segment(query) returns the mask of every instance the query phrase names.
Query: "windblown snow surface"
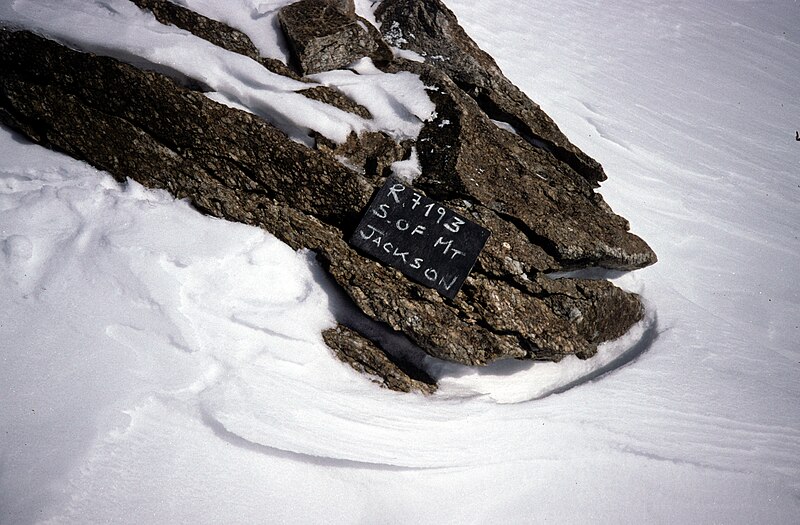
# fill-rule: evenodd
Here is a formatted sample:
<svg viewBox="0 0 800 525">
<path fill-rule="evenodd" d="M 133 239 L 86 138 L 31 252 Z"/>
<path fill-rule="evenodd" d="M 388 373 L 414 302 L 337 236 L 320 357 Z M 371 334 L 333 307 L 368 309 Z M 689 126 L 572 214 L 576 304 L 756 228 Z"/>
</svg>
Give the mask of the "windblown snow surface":
<svg viewBox="0 0 800 525">
<path fill-rule="evenodd" d="M 580 1 L 448 0 L 466 29 L 512 79 L 551 115 L 572 140 L 604 165 L 610 178 L 599 191 L 660 256 L 659 264 L 627 275 L 610 275 L 619 286 L 641 293 L 649 311 L 646 320 L 591 360 L 568 359 L 559 364 L 501 363 L 480 371 L 427 360 L 442 388 L 432 397 L 388 392 L 336 361 L 319 334 L 338 320 L 364 323 L 305 252 L 296 253 L 264 231 L 206 217 L 162 192 L 116 182 L 107 174 L 31 143 L 5 127 L 0 132 L 0 523 L 22 523 L 796 523 L 800 512 L 800 147 L 800 4 L 793 1 Z M 370 103 L 378 119 L 372 123 L 294 95 L 298 85 L 154 19 L 125 0 L 5 0 L 0 7 L 0 19 L 93 51 L 206 82 L 215 99 L 262 115 L 302 142 L 312 128 L 335 140 L 371 126 L 412 137 L 432 108 L 414 76 L 390 80 L 367 63 L 314 78 Z M 182 0 L 178 2 L 244 30 L 266 55 L 285 59 L 285 45 L 275 32 L 275 11 L 286 1 Z M 360 0 L 357 10 L 370 19 L 370 1 Z"/>
</svg>

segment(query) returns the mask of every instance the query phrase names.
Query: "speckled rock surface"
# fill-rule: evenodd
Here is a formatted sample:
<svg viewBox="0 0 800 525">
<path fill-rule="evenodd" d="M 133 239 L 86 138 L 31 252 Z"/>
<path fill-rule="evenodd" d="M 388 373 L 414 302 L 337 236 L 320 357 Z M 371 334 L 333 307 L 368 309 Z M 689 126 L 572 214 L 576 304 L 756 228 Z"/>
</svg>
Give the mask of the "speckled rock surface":
<svg viewBox="0 0 800 525">
<path fill-rule="evenodd" d="M 294 65 L 305 75 L 342 68 L 365 56 L 372 58 L 375 63 L 383 63 L 392 59 L 392 52 L 381 38 L 377 30 L 364 20 L 356 17 L 352 12 L 348 14 L 348 9 L 342 10 L 342 2 L 331 2 L 327 0 L 302 0 L 281 9 L 278 16 L 282 29 L 289 43 Z"/>
<path fill-rule="evenodd" d="M 335 353 L 338 358 L 352 367 L 359 372 L 369 375 L 380 385 L 390 389 L 402 392 L 418 391 L 424 394 L 430 394 L 436 391 L 436 382 L 424 372 L 409 363 L 400 361 L 388 355 L 376 347 L 370 341 L 354 330 L 340 325 L 336 328 L 327 330 L 322 334 L 326 343 Z"/>
</svg>

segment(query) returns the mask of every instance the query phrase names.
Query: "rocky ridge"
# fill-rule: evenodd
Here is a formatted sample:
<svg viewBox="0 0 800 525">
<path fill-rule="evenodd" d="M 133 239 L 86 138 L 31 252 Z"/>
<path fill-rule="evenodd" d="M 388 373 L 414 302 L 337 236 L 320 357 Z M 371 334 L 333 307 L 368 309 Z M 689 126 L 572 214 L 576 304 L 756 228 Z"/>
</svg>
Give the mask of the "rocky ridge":
<svg viewBox="0 0 800 525">
<path fill-rule="evenodd" d="M 39 143 L 87 161 L 123 181 L 129 177 L 149 187 L 167 189 L 178 198 L 189 198 L 203 213 L 262 227 L 296 249 L 312 249 L 331 276 L 367 316 L 403 333 L 429 355 L 475 366 L 506 358 L 557 360 L 571 354 L 590 358 L 599 343 L 622 335 L 643 316 L 640 300 L 606 281 L 547 277 L 550 272 L 597 266 L 630 271 L 656 262 L 656 257 L 644 241 L 629 232 L 628 222 L 611 211 L 594 188 L 606 177 L 600 165 L 568 141 L 548 116 L 503 76 L 496 64 L 463 32 L 453 14 L 440 1 L 383 0 L 376 12 L 381 32 L 359 16 L 348 1 L 304 0 L 283 8 L 278 20 L 294 54 L 291 66 L 260 57 L 246 35 L 164 0 L 133 0 L 156 15 L 160 22 L 176 25 L 228 50 L 249 56 L 274 72 L 298 79 L 322 68 L 341 68 L 366 55 L 385 72 L 409 71 L 420 76 L 437 110 L 416 139 L 397 142 L 381 131 L 353 135 L 341 145 L 316 135 L 316 149 L 303 146 L 255 115 L 222 105 L 168 77 L 109 58 L 76 51 L 26 31 L 3 29 L 0 35 L 0 120 Z M 413 147 L 422 170 L 413 187 L 490 230 L 492 235 L 460 293 L 451 301 L 352 249 L 346 242 L 369 199 L 391 172 L 391 163 L 411 157 Z M 421 370 L 381 349 L 351 327 L 338 326 L 322 335 L 338 357 L 390 389 L 432 392 L 436 383 Z M 369 119 L 369 112 L 337 90 L 310 83 L 304 95 Z M 422 62 L 404 58 L 390 46 L 405 48 L 427 58 Z M 506 130 L 492 121 L 507 122 Z"/>
</svg>

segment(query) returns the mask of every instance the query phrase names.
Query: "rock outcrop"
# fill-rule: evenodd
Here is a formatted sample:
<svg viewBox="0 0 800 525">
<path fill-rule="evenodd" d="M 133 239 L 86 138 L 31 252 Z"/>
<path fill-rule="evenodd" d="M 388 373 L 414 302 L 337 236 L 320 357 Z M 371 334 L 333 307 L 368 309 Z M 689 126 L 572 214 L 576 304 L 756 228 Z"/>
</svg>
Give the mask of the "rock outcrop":
<svg viewBox="0 0 800 525">
<path fill-rule="evenodd" d="M 453 14 L 437 1 L 384 0 L 376 14 L 382 22 L 383 38 L 343 2 L 304 0 L 283 9 L 279 17 L 301 73 L 342 66 L 368 55 L 387 72 L 409 71 L 420 75 L 436 108 L 435 118 L 425 123 L 417 140 L 396 143 L 383 133 L 368 132 L 337 145 L 318 137 L 316 150 L 293 142 L 284 133 L 254 115 L 222 105 L 158 73 L 145 71 L 111 58 L 77 52 L 26 31 L 1 30 L 0 41 L 0 120 L 41 144 L 85 160 L 123 181 L 128 178 L 190 200 L 203 213 L 262 227 L 293 247 L 314 250 L 325 269 L 366 315 L 402 333 L 431 356 L 479 366 L 506 357 L 557 361 L 567 355 L 592 356 L 599 343 L 622 335 L 643 316 L 640 300 L 606 281 L 547 277 L 548 272 L 595 266 L 629 270 L 655 263 L 656 257 L 645 242 L 629 232 L 628 222 L 611 211 L 593 187 L 605 177 L 601 167 L 568 141 L 548 117 L 502 75 L 495 63 L 464 34 Z M 346 241 L 372 195 L 389 174 L 392 162 L 409 156 L 412 146 L 416 149 L 422 173 L 413 187 L 491 231 L 491 237 L 459 294 L 451 301 L 354 250 Z M 413 365 L 391 357 L 353 329 L 340 326 L 326 332 L 323 337 L 339 358 L 395 390 L 432 392 L 436 383 Z M 335 90 L 310 86 L 306 96 L 369 117 L 368 112 Z M 202 24 L 216 34 L 214 42 L 252 56 L 244 35 L 222 25 Z M 180 22 L 155 0 L 135 0 L 138 5 L 154 10 L 162 23 L 171 23 L 194 32 L 191 12 L 178 11 Z M 392 57 L 386 42 L 432 58 L 423 63 Z M 511 123 L 516 133 L 498 127 L 491 119 Z M 347 166 L 335 158 L 347 156 Z"/>
</svg>

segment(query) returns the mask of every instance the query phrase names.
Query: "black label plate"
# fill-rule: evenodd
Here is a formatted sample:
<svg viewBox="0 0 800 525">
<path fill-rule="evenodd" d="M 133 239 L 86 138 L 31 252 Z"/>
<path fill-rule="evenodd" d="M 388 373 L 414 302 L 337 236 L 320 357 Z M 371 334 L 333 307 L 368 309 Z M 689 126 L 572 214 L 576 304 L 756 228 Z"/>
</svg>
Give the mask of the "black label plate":
<svg viewBox="0 0 800 525">
<path fill-rule="evenodd" d="M 437 290 L 443 296 L 453 299 L 460 289 L 490 235 L 489 231 L 407 186 L 394 177 L 390 177 L 370 203 L 350 240 L 351 245 L 387 265 L 397 269 L 414 281 Z"/>
</svg>

